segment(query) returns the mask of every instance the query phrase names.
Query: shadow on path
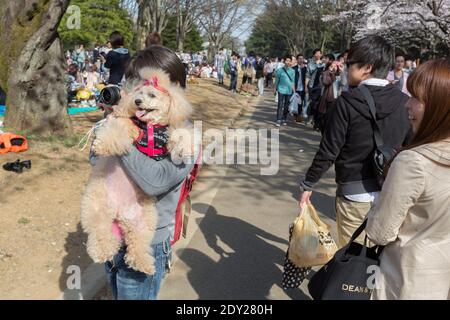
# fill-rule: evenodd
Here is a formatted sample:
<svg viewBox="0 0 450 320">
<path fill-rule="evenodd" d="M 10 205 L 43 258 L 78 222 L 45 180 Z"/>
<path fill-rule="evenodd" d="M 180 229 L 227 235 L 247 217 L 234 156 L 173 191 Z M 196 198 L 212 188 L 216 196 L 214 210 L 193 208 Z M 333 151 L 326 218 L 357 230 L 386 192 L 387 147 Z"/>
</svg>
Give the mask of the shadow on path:
<svg viewBox="0 0 450 320">
<path fill-rule="evenodd" d="M 205 212 L 205 216 L 201 221 L 199 227 L 207 242 L 209 247 L 221 257 L 217 262 L 212 259 L 205 253 L 195 249 L 185 249 L 180 257 L 191 269 L 188 273 L 188 280 L 198 295 L 199 299 L 234 299 L 238 300 L 247 299 L 267 299 L 271 288 L 276 284 L 280 286 L 282 275 L 280 268 L 283 264 L 285 252 L 267 241 L 280 243 L 287 247 L 288 243 L 286 239 L 279 238 L 247 222 L 240 219 L 219 214 L 215 208 L 202 203 L 192 205 L 197 212 Z M 309 299 L 301 290 L 297 289 L 286 293 L 293 299 Z M 225 249 L 222 244 L 226 245 Z"/>
</svg>

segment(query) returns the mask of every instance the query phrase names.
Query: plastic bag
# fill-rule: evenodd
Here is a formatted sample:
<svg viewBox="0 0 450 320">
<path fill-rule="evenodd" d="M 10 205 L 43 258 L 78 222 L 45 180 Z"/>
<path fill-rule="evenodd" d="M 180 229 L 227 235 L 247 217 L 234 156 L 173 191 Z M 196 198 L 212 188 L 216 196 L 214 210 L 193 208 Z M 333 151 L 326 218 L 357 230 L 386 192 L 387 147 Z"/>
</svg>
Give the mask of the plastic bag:
<svg viewBox="0 0 450 320">
<path fill-rule="evenodd" d="M 337 250 L 337 247 L 335 242 L 331 236 L 328 225 L 321 221 L 315 209 L 312 205 L 309 205 L 304 207 L 297 218 L 294 223 L 292 236 L 289 248 L 289 258 L 297 267 L 309 267 L 326 264 L 334 255 Z"/>
<path fill-rule="evenodd" d="M 307 119 L 309 114 L 308 115 L 309 103 L 309 94 L 306 94 L 305 96 L 303 108 L 303 118 L 306 119 Z"/>
<path fill-rule="evenodd" d="M 291 96 L 290 101 L 289 108 L 289 112 L 293 115 L 297 115 L 298 113 L 298 106 L 301 102 L 301 98 L 299 94 L 297 93 L 295 93 Z"/>
<path fill-rule="evenodd" d="M 275 103 L 278 103 L 278 92 L 276 92 L 275 95 Z"/>
</svg>

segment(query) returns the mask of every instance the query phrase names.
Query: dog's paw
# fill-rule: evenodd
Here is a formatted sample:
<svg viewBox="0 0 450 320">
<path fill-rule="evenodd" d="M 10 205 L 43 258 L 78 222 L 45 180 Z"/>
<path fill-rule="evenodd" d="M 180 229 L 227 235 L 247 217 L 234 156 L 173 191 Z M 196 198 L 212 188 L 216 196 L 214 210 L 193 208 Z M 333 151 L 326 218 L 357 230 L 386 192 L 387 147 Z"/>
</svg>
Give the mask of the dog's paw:
<svg viewBox="0 0 450 320">
<path fill-rule="evenodd" d="M 186 163 L 192 160 L 194 153 L 194 138 L 193 131 L 188 129 L 177 129 L 170 132 L 169 136 L 168 147 L 173 162 L 180 162 Z"/>
<path fill-rule="evenodd" d="M 124 259 L 127 265 L 134 270 L 142 272 L 146 274 L 153 275 L 155 272 L 155 259 L 151 255 L 146 252 L 147 253 L 142 253 L 142 255 L 133 255 L 132 253 L 128 252 L 127 252 Z"/>
<path fill-rule="evenodd" d="M 169 147 L 170 156 L 173 163 L 178 164 L 179 164 L 183 163 L 188 164 L 192 161 L 193 157 L 193 154 L 190 149 L 183 148 L 183 146 L 179 145 L 174 145 L 176 146 L 172 146 L 172 148 Z"/>
<path fill-rule="evenodd" d="M 120 247 L 120 243 L 115 238 L 111 239 L 102 239 L 104 240 L 95 239 L 89 236 L 87 244 L 87 251 L 89 255 L 95 263 L 103 263 L 112 260 L 117 253 Z"/>
<path fill-rule="evenodd" d="M 92 151 L 97 155 L 102 156 L 123 155 L 128 153 L 131 149 L 133 145 L 133 136 L 136 130 L 129 119 L 111 117 L 102 127 L 99 128 L 92 146 Z"/>
<path fill-rule="evenodd" d="M 101 156 L 106 156 L 110 153 L 105 143 L 102 143 L 101 139 L 95 138 L 93 142 L 91 147 L 91 151 L 96 155 Z"/>
</svg>

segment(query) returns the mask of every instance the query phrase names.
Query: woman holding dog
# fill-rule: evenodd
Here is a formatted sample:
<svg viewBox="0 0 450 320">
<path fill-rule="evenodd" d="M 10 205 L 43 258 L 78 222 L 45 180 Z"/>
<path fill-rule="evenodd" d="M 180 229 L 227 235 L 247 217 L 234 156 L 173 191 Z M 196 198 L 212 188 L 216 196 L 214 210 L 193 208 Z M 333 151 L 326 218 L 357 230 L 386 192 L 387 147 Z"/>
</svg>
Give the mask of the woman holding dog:
<svg viewBox="0 0 450 320">
<path fill-rule="evenodd" d="M 194 160 L 187 164 L 174 164 L 169 157 L 159 161 L 147 156 L 133 147 L 131 152 L 121 158 L 122 165 L 129 176 L 148 196 L 157 198 L 156 207 L 158 218 L 155 234 L 151 245 L 155 261 L 155 273 L 151 275 L 131 269 L 124 261 L 124 256 L 126 251 L 125 244 L 114 258 L 105 265 L 108 280 L 115 298 L 122 300 L 155 300 L 159 291 L 161 283 L 166 271 L 170 267 L 171 255 L 171 242 L 173 235 L 175 220 L 175 214 L 183 182 L 194 167 Z M 185 88 L 186 84 L 185 68 L 175 53 L 164 47 L 155 45 L 138 52 L 132 58 L 125 72 L 126 81 L 140 80 L 139 71 L 146 67 L 159 68 L 168 74 L 171 82 Z"/>
<path fill-rule="evenodd" d="M 382 189 L 379 200 L 369 214 L 366 230 L 368 237 L 376 244 L 385 246 L 380 258 L 381 280 L 372 295 L 372 299 L 434 299 L 445 300 L 450 299 L 450 60 L 439 59 L 427 62 L 414 71 L 407 81 L 407 88 L 412 96 L 407 104 L 409 117 L 415 135 L 409 146 L 399 153 L 393 161 Z"/>
</svg>

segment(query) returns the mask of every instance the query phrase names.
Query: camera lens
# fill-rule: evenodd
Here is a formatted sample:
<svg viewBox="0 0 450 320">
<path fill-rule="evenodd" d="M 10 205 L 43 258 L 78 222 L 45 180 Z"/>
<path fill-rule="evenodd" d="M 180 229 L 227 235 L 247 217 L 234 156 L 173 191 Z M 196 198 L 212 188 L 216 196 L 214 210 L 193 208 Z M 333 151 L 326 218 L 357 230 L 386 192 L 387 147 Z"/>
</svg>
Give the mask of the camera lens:
<svg viewBox="0 0 450 320">
<path fill-rule="evenodd" d="M 110 105 L 114 105 L 118 103 L 121 97 L 120 94 L 120 90 L 118 87 L 114 86 L 109 86 L 111 87 L 106 87 L 101 91 L 100 95 L 102 102 L 103 102 Z"/>
</svg>

